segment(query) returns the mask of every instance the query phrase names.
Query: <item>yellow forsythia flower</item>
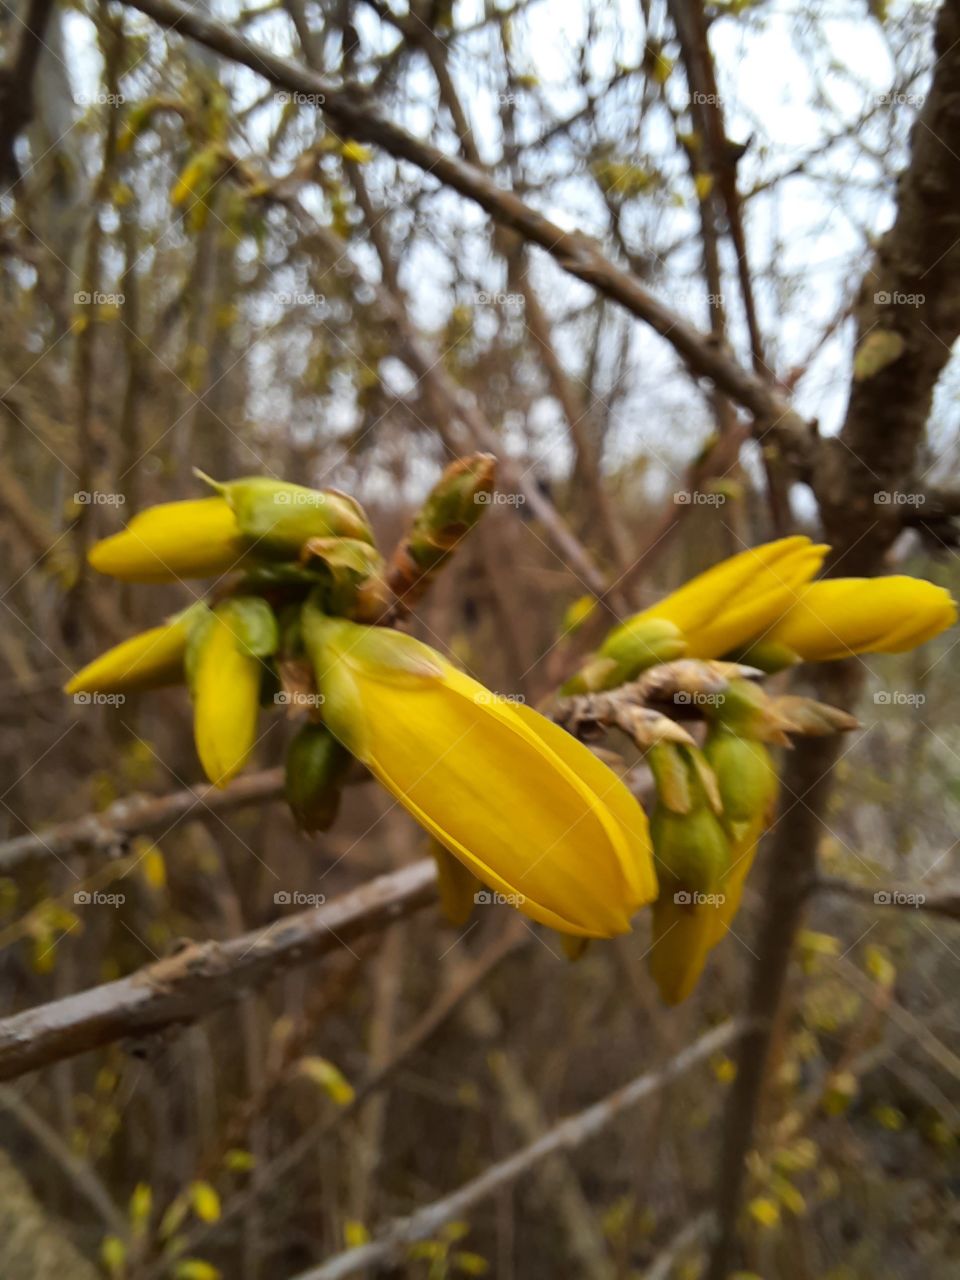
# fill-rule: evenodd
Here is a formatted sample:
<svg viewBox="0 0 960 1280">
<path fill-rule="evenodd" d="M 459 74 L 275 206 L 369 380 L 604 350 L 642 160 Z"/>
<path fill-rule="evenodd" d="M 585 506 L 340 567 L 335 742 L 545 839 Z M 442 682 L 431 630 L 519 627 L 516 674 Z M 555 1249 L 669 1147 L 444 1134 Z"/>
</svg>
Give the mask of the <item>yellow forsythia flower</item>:
<svg viewBox="0 0 960 1280">
<path fill-rule="evenodd" d="M 399 632 L 328 617 L 309 604 L 304 611 L 304 639 L 315 670 L 327 725 L 430 834 L 488 886 L 503 894 L 529 917 L 561 931 L 582 936 L 610 936 L 628 931 L 633 912 L 656 895 L 646 817 L 623 783 L 581 743 L 533 711 L 492 694 L 429 647 Z"/>
<path fill-rule="evenodd" d="M 124 690 L 155 687 L 182 679 L 184 657 L 190 630 L 198 615 L 206 606 L 200 605 L 187 609 L 167 623 L 135 635 L 106 651 L 76 673 L 64 688 L 66 693 L 107 693 Z"/>
<path fill-rule="evenodd" d="M 623 625 L 623 629 L 654 618 L 667 620 L 677 627 L 686 639 L 686 656 L 699 659 L 718 658 L 740 647 L 765 630 L 794 603 L 798 591 L 819 569 L 829 547 L 813 544 L 806 536 L 792 536 L 752 548 L 719 563 Z"/>
<path fill-rule="evenodd" d="M 858 653 L 898 653 L 917 647 L 957 622 L 957 608 L 948 591 L 929 582 L 903 575 L 863 579 L 828 579 L 800 588 L 796 602 L 763 638 L 762 644 L 781 646 L 807 661 L 824 661 L 842 659 Z"/>
<path fill-rule="evenodd" d="M 259 656 L 253 655 L 245 643 L 237 601 L 229 601 L 217 608 L 192 642 L 194 653 L 188 655 L 194 711 L 194 729 L 196 748 L 206 776 L 216 786 L 223 787 L 243 769 L 255 744 L 262 666 Z"/>
<path fill-rule="evenodd" d="M 569 694 L 612 688 L 632 679 L 649 666 L 684 656 L 700 659 L 718 658 L 747 644 L 777 620 L 794 602 L 798 589 L 818 571 L 828 547 L 813 544 L 806 536 L 793 536 L 749 549 L 712 567 L 654 605 L 614 628 L 597 651 L 562 689 Z"/>
<path fill-rule="evenodd" d="M 88 560 L 96 571 L 127 581 L 164 582 L 185 578 L 217 575 L 236 567 L 243 554 L 244 545 L 236 519 L 228 503 L 221 497 L 160 504 L 137 514 L 123 531 L 96 543 L 89 551 Z"/>
</svg>

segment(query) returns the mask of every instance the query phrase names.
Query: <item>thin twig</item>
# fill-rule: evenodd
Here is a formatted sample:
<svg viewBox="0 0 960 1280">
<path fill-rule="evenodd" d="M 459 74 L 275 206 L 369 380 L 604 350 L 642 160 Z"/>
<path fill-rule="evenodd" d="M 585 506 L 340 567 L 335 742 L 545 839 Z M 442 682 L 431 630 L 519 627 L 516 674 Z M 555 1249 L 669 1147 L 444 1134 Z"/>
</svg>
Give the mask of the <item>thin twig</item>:
<svg viewBox="0 0 960 1280">
<path fill-rule="evenodd" d="M 121 980 L 107 983 L 0 1020 L 0 1079 L 9 1079 L 122 1038 L 156 1032 L 167 1026 L 190 1021 L 239 997 L 247 987 L 262 984 L 288 967 L 308 963 L 425 905 L 434 898 L 436 870 L 432 859 L 423 859 L 389 875 L 384 875 L 316 909 L 292 915 L 223 943 L 195 943 Z"/>
<path fill-rule="evenodd" d="M 577 1149 L 603 1132 L 623 1114 L 745 1034 L 750 1024 L 736 1019 L 705 1034 L 657 1070 L 643 1074 L 591 1106 L 563 1120 L 532 1143 L 495 1164 L 450 1195 L 390 1225 L 377 1240 L 337 1255 L 295 1280 L 340 1280 L 366 1268 L 401 1256 L 406 1245 L 431 1237 L 446 1223 L 463 1216 L 477 1204 L 485 1200 L 555 1153 Z"/>
<path fill-rule="evenodd" d="M 0 872 L 5 873 L 30 860 L 62 857 L 80 849 L 117 855 L 131 836 L 165 828 L 173 822 L 196 809 L 198 818 L 207 813 L 221 813 L 239 807 L 278 799 L 283 793 L 283 769 L 273 768 L 239 778 L 222 790 L 207 784 L 182 789 L 159 797 L 134 795 L 118 800 L 102 811 L 66 821 L 41 832 L 29 832 L 0 843 Z"/>
</svg>

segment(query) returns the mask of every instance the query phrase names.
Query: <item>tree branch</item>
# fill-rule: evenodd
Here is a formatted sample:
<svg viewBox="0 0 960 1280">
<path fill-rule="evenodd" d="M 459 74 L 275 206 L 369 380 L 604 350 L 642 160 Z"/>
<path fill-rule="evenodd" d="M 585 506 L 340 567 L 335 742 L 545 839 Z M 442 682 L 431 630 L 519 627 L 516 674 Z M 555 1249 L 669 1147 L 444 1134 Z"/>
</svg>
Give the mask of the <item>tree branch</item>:
<svg viewBox="0 0 960 1280">
<path fill-rule="evenodd" d="M 960 888 L 940 888 L 931 890 L 922 885 L 900 884 L 896 883 L 885 885 L 881 890 L 838 877 L 820 877 L 812 882 L 811 890 L 819 892 L 837 893 L 871 905 L 929 912 L 951 919 L 960 920 Z"/>
<path fill-rule="evenodd" d="M 575 1150 L 603 1132 L 622 1115 L 746 1033 L 750 1024 L 736 1019 L 700 1037 L 658 1070 L 645 1073 L 591 1106 L 557 1124 L 532 1143 L 492 1166 L 451 1194 L 403 1219 L 395 1220 L 377 1240 L 337 1255 L 295 1280 L 341 1280 L 371 1266 L 402 1257 L 405 1245 L 431 1237 L 446 1223 L 465 1215 L 469 1210 L 557 1152 Z"/>
<path fill-rule="evenodd" d="M 814 481 L 828 540 L 851 548 L 844 561 L 844 573 L 871 573 L 903 525 L 905 515 L 925 514 L 875 495 L 911 489 L 935 386 L 960 331 L 960 206 L 955 195 L 960 188 L 960 8 L 949 0 L 939 10 L 934 41 L 935 61 L 932 85 L 912 130 L 910 161 L 898 183 L 896 220 L 880 241 L 872 264 L 863 279 L 855 308 L 858 356 L 842 433 L 821 448 Z M 871 374 L 867 344 L 871 344 L 881 366 Z"/>
<path fill-rule="evenodd" d="M 164 828 L 196 809 L 198 818 L 205 813 L 221 813 L 241 806 L 279 799 L 283 795 L 284 783 L 283 768 L 274 768 L 239 778 L 223 790 L 208 784 L 187 788 L 159 797 L 136 795 L 117 800 L 105 810 L 66 821 L 41 832 L 31 831 L 0 843 L 0 873 L 6 873 L 26 862 L 37 859 L 58 858 L 80 849 L 111 854 L 117 853 L 131 836 Z"/>
<path fill-rule="evenodd" d="M 173 0 L 127 0 L 128 4 L 153 18 L 159 25 L 188 36 L 230 60 L 243 65 L 288 91 L 307 94 L 322 103 L 322 111 L 342 128 L 348 136 L 380 146 L 397 159 L 408 161 L 440 182 L 479 204 L 495 219 L 546 250 L 562 268 L 625 307 L 670 342 L 696 378 L 708 378 L 751 413 L 767 431 L 774 431 L 786 456 L 804 473 L 811 466 L 815 432 L 774 389 L 741 366 L 727 348 L 718 346 L 651 293 L 632 275 L 609 261 L 590 237 L 577 232 L 566 232 L 474 166 L 410 134 L 382 114 L 380 108 L 355 89 L 339 89 L 308 68 L 276 54 Z"/>
<path fill-rule="evenodd" d="M 121 980 L 107 983 L 0 1020 L 0 1080 L 9 1079 L 125 1037 L 153 1033 L 169 1025 L 190 1021 L 235 999 L 247 987 L 264 983 L 285 969 L 313 961 L 358 937 L 381 929 L 430 902 L 435 896 L 435 863 L 425 858 L 391 874 L 381 876 L 327 904 L 280 920 L 222 943 L 195 943 Z"/>
</svg>

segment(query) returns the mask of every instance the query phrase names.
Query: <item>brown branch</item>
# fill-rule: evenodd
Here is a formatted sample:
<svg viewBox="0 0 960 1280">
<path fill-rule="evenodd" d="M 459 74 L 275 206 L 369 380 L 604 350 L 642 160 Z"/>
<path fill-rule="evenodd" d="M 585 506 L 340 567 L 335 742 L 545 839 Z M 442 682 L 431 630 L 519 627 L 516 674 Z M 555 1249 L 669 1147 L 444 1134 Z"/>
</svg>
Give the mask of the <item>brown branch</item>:
<svg viewBox="0 0 960 1280">
<path fill-rule="evenodd" d="M 877 335 L 887 363 L 867 374 L 861 360 L 855 369 L 845 422 L 839 438 L 820 446 L 813 482 L 827 536 L 834 546 L 833 562 L 845 573 L 875 573 L 902 524 L 901 509 L 874 501 L 877 491 L 902 489 L 916 467 L 935 384 L 960 328 L 960 216 L 954 194 L 960 181 L 960 10 L 950 2 L 943 4 L 936 25 L 934 82 L 913 130 L 909 165 L 898 184 L 898 214 L 862 284 L 856 311 L 859 350 Z M 771 1027 L 781 1009 L 790 957 L 805 898 L 816 878 L 816 849 L 828 800 L 837 741 L 800 742 L 785 767 L 782 816 L 768 850 L 767 907 L 757 944 L 748 1009 L 763 1025 L 744 1040 L 738 1058 L 738 1072 L 727 1107 L 717 1178 L 718 1228 L 706 1280 L 726 1280 L 734 1255 L 746 1160 L 753 1143 L 772 1040 Z M 897 293 L 925 297 L 923 307 L 894 302 Z M 823 690 L 830 677 L 825 671 L 819 682 Z M 844 680 L 842 667 L 832 678 Z"/>
<path fill-rule="evenodd" d="M 767 909 L 761 923 L 747 1006 L 754 1024 L 741 1041 L 737 1064 L 737 1074 L 725 1113 L 722 1146 L 716 1188 L 718 1231 L 711 1260 L 708 1280 L 727 1280 L 736 1240 L 736 1227 L 746 1172 L 746 1159 L 752 1145 L 772 1039 L 772 1029 L 780 1011 L 785 982 L 807 889 L 815 874 L 816 850 L 823 826 L 820 816 L 829 793 L 832 766 L 838 752 L 839 738 L 799 740 L 788 758 L 783 777 L 783 800 L 767 851 L 764 897 Z"/>
<path fill-rule="evenodd" d="M 377 1092 L 460 1008 L 470 993 L 480 987 L 505 958 L 531 943 L 535 936 L 529 928 L 520 925 L 518 916 L 480 955 L 468 963 L 448 988 L 443 990 L 397 1044 L 388 1060 L 371 1072 L 358 1087 L 352 1101 L 328 1117 L 310 1126 L 262 1169 L 260 1181 L 229 1199 L 216 1223 L 196 1225 L 184 1238 L 184 1252 L 192 1252 L 202 1247 L 228 1223 L 248 1210 L 264 1192 L 274 1187 L 304 1160 L 314 1156 L 322 1143 L 354 1116 L 365 1101 Z M 164 1262 L 149 1270 L 143 1280 L 159 1280 L 168 1273 Z"/>
<path fill-rule="evenodd" d="M 844 574 L 872 573 L 902 527 L 905 506 L 876 500 L 877 493 L 911 490 L 936 384 L 960 332 L 960 211 L 955 194 L 960 187 L 960 7 L 948 0 L 940 7 L 934 38 L 934 81 L 912 129 L 910 162 L 897 183 L 897 219 L 880 241 L 872 265 L 864 277 L 854 309 L 860 367 L 852 382 L 845 420 L 840 436 L 821 448 L 814 483 L 829 541 L 851 548 L 843 563 Z M 873 372 L 861 360 L 869 342 L 882 367 Z"/>
<path fill-rule="evenodd" d="M 131 836 L 162 829 L 196 809 L 198 818 L 207 813 L 219 813 L 250 804 L 256 804 L 280 798 L 283 793 L 283 769 L 275 768 L 241 777 L 222 790 L 206 784 L 181 790 L 159 797 L 135 795 L 116 801 L 100 813 L 91 813 L 40 832 L 31 831 L 0 843 L 0 873 L 6 873 L 25 862 L 37 859 L 58 858 L 79 850 L 116 854 Z"/>
<path fill-rule="evenodd" d="M 901 884 L 897 883 L 885 884 L 879 889 L 837 877 L 822 877 L 812 881 L 811 890 L 819 892 L 837 893 L 877 907 L 892 907 L 905 910 L 921 910 L 960 921 L 960 888 L 940 888 L 931 890 L 922 885 Z"/>
<path fill-rule="evenodd" d="M 16 55 L 11 65 L 0 70 L 0 180 L 16 183 L 20 177 L 14 149 L 17 137 L 31 119 L 33 112 L 33 78 L 44 44 L 44 33 L 54 6 L 52 0 L 30 0 L 25 17 L 17 23 L 23 28 Z"/>
<path fill-rule="evenodd" d="M 432 859 L 424 859 L 391 874 L 384 875 L 316 909 L 287 917 L 223 943 L 195 943 L 128 976 L 0 1020 L 0 1080 L 9 1079 L 119 1039 L 156 1032 L 167 1026 L 191 1021 L 235 999 L 245 988 L 264 983 L 291 966 L 306 964 L 425 905 L 434 898 L 436 870 Z"/>
<path fill-rule="evenodd" d="M 468 1213 L 472 1208 L 511 1183 L 544 1160 L 558 1152 L 575 1150 L 605 1131 L 624 1114 L 714 1054 L 742 1037 L 748 1031 L 748 1024 L 737 1019 L 712 1030 L 691 1044 L 659 1069 L 645 1073 L 589 1107 L 561 1121 L 535 1141 L 492 1166 L 453 1193 L 403 1219 L 395 1220 L 378 1239 L 329 1259 L 320 1266 L 298 1276 L 295 1280 L 341 1280 L 373 1265 L 401 1258 L 406 1245 L 432 1237 L 443 1225 Z"/>
<path fill-rule="evenodd" d="M 377 145 L 398 159 L 405 160 L 484 208 L 494 219 L 546 250 L 565 270 L 625 307 L 670 342 L 695 377 L 710 379 L 736 402 L 748 409 L 766 430 L 775 431 L 785 455 L 802 471 L 809 469 L 814 435 L 810 426 L 785 402 L 777 390 L 740 365 L 727 349 L 718 346 L 646 289 L 638 279 L 609 261 L 591 238 L 577 232 L 566 232 L 509 191 L 502 189 L 478 168 L 404 131 L 358 90 L 337 88 L 311 69 L 278 55 L 173 0 L 128 0 L 129 5 L 152 17 L 158 24 L 190 37 L 228 59 L 243 65 L 288 91 L 315 95 L 323 110 L 348 136 Z M 490 441 L 479 440 L 483 447 L 490 448 Z"/>
</svg>

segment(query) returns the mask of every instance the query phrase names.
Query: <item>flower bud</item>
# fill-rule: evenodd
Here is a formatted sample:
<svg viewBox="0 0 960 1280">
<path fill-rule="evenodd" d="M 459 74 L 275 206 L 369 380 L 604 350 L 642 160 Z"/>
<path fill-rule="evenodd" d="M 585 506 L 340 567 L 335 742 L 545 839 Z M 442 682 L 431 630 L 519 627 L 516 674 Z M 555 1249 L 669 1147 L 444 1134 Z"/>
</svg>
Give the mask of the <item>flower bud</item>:
<svg viewBox="0 0 960 1280">
<path fill-rule="evenodd" d="M 679 629 L 667 619 L 641 617 L 627 622 L 610 633 L 598 652 L 589 659 L 575 676 L 564 685 L 562 692 L 566 695 L 596 692 L 617 687 L 632 680 L 648 667 L 672 661 L 683 656 L 686 650 L 686 643 Z"/>
<path fill-rule="evenodd" d="M 333 824 L 339 808 L 342 783 L 351 760 L 350 755 L 322 724 L 305 723 L 290 742 L 286 758 L 285 796 L 298 825 L 306 832 L 326 831 Z"/>
<path fill-rule="evenodd" d="M 730 864 L 731 847 L 705 783 L 706 771 L 698 766 L 697 754 L 690 749 L 659 747 L 654 773 L 658 791 L 650 826 L 660 890 L 653 908 L 653 937 L 647 965 L 665 1003 L 674 1004 L 686 999 L 696 985 L 717 929 L 716 916 L 722 892 L 721 886 Z"/>
<path fill-rule="evenodd" d="M 274 652 L 277 644 L 277 624 L 266 602 L 256 597 L 235 597 L 220 604 L 194 627 L 187 647 L 186 666 L 194 707 L 194 732 L 198 754 L 207 777 L 216 786 L 223 787 L 244 768 L 255 743 L 263 657 Z"/>
<path fill-rule="evenodd" d="M 957 622 L 957 608 L 948 591 L 924 580 L 900 575 L 865 579 L 828 579 L 807 585 L 797 593 L 788 611 L 782 615 L 763 640 L 786 648 L 805 661 L 835 661 L 860 653 L 898 653 L 917 647 Z"/>
<path fill-rule="evenodd" d="M 183 662 L 190 632 L 200 613 L 206 612 L 206 606 L 200 603 L 189 607 L 166 623 L 133 636 L 100 655 L 74 675 L 64 689 L 69 695 L 77 692 L 104 693 L 157 687 L 183 680 Z"/>
<path fill-rule="evenodd" d="M 226 482 L 218 482 L 196 470 L 197 475 L 217 491 L 233 512 L 239 529 L 253 553 L 261 556 L 298 557 L 304 543 L 311 538 L 345 537 L 372 544 L 373 535 L 363 509 L 352 497 L 334 489 L 317 490 L 260 476 L 246 477 Z"/>
<path fill-rule="evenodd" d="M 511 896 L 520 911 L 550 927 L 582 936 L 612 936 L 629 930 L 632 913 L 656 894 L 646 817 L 621 780 L 576 739 L 525 706 L 496 697 L 427 646 L 390 628 L 365 626 L 325 615 L 310 601 L 303 610 L 303 632 L 329 728 L 430 834 L 494 891 Z"/>
<path fill-rule="evenodd" d="M 135 515 L 124 531 L 95 543 L 88 553 L 89 564 L 97 571 L 126 581 L 163 582 L 186 578 L 218 575 L 239 566 L 243 560 L 245 543 L 232 510 L 222 498 L 209 498 L 157 505 Z"/>
<path fill-rule="evenodd" d="M 703 751 L 717 779 L 725 823 L 732 832 L 739 834 L 741 827 L 758 819 L 769 821 L 778 791 L 778 776 L 768 749 L 761 741 L 739 735 L 722 726 L 715 726 L 708 732 Z"/>
</svg>

